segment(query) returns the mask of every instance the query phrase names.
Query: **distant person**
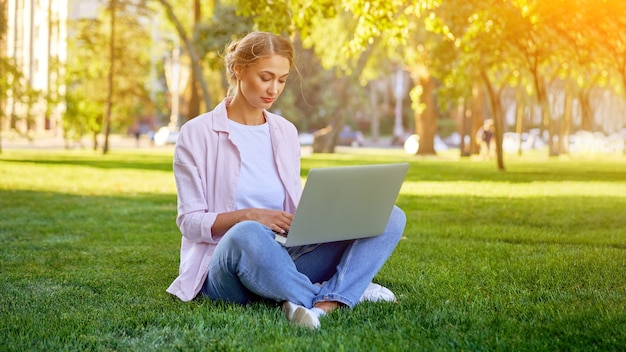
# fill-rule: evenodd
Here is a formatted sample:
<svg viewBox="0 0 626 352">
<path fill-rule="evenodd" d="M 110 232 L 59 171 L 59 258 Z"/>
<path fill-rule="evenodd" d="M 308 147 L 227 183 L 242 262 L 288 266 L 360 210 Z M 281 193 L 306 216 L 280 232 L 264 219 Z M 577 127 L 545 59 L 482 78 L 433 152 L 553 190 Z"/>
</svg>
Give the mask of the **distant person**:
<svg viewBox="0 0 626 352">
<path fill-rule="evenodd" d="M 135 140 L 136 147 L 139 147 L 140 145 L 140 137 L 141 135 L 139 123 L 136 121 L 135 121 L 129 130 L 129 133 L 132 134 Z"/>
<path fill-rule="evenodd" d="M 289 230 L 302 190 L 300 174 L 300 147 L 296 127 L 282 117 L 267 111 L 283 91 L 294 60 L 293 46 L 288 39 L 270 33 L 254 32 L 229 45 L 225 54 L 225 63 L 233 92 L 211 111 L 189 121 L 181 129 L 176 145 L 173 163 L 178 195 L 178 213 L 176 221 L 182 235 L 179 275 L 167 290 L 185 302 L 199 297 L 245 304 L 252 301 L 265 300 L 279 302 L 287 318 L 295 324 L 314 329 L 320 327 L 320 318 L 340 307 L 353 307 L 361 301 L 396 301 L 392 291 L 370 282 L 393 252 L 403 233 L 406 221 L 405 213 L 396 206 L 391 213 L 385 232 L 380 236 L 356 240 L 286 248 L 275 241 L 275 232 L 282 233 Z"/>
<path fill-rule="evenodd" d="M 478 130 L 477 135 L 477 140 L 479 144 L 480 154 L 484 159 L 492 159 L 495 151 L 494 128 L 493 120 L 489 119 L 484 122 L 482 127 Z"/>
</svg>

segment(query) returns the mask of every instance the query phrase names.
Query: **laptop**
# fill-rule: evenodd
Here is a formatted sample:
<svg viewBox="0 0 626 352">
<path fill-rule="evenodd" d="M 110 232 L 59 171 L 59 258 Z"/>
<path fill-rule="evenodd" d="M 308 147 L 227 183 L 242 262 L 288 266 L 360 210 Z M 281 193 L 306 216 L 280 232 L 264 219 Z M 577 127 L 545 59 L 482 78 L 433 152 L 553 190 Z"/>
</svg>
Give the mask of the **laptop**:
<svg viewBox="0 0 626 352">
<path fill-rule="evenodd" d="M 395 163 L 369 165 L 316 168 L 310 170 L 296 211 L 289 231 L 286 236 L 277 233 L 275 237 L 278 242 L 287 247 L 328 242 L 347 240 L 377 236 L 383 233 L 409 167 L 409 163 Z"/>
</svg>

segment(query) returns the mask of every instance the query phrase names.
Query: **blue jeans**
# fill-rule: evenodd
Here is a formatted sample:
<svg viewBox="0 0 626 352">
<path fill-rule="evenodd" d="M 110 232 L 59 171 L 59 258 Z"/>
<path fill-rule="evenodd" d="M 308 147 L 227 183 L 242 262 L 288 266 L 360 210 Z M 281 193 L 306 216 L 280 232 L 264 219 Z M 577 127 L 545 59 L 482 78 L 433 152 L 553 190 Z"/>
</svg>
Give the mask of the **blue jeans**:
<svg viewBox="0 0 626 352">
<path fill-rule="evenodd" d="M 353 308 L 368 285 L 393 252 L 403 233 L 406 222 L 406 215 L 400 208 L 394 207 L 384 233 L 379 236 L 355 240 L 285 248 L 274 240 L 274 233 L 268 228 L 255 221 L 245 221 L 237 224 L 230 229 L 219 242 L 211 259 L 208 275 L 202 290 L 203 295 L 213 300 L 221 300 L 245 304 L 253 300 L 267 299 L 279 302 L 288 301 L 310 308 L 317 302 L 326 301 L 336 301 Z M 314 284 L 326 281 L 323 286 Z"/>
</svg>

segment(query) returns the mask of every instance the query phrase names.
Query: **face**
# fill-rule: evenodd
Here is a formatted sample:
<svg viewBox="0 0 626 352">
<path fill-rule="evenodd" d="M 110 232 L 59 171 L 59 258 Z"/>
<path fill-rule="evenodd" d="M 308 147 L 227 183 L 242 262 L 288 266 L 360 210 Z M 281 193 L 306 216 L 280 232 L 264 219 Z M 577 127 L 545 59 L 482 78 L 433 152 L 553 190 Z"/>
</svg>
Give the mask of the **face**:
<svg viewBox="0 0 626 352">
<path fill-rule="evenodd" d="M 279 55 L 273 55 L 269 57 L 260 59 L 253 64 L 238 71 L 238 93 L 244 96 L 246 101 L 251 107 L 261 109 L 268 109 L 283 91 L 288 77 L 290 67 L 290 63 L 288 59 Z"/>
</svg>

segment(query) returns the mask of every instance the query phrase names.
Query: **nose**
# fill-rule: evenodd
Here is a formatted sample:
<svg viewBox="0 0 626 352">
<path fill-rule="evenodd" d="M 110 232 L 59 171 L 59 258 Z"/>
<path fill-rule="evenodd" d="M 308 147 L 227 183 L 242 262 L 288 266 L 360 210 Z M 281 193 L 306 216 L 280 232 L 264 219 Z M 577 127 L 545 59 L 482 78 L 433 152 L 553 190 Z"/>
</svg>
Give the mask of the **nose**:
<svg viewBox="0 0 626 352">
<path fill-rule="evenodd" d="M 272 80 L 269 85 L 268 90 L 268 94 L 274 95 L 278 94 L 279 90 L 278 82 L 276 80 Z"/>
</svg>

